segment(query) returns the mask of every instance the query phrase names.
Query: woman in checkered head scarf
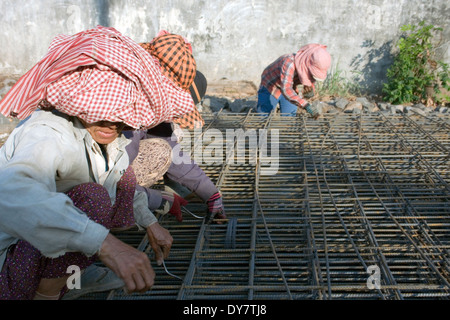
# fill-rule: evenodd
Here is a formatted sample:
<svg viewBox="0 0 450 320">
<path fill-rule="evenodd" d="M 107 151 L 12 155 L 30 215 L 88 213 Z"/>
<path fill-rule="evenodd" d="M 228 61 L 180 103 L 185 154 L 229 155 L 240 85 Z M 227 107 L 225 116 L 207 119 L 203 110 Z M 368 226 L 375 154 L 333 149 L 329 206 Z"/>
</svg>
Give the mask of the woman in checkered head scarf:
<svg viewBox="0 0 450 320">
<path fill-rule="evenodd" d="M 163 30 L 149 43 L 141 43 L 142 47 L 151 55 L 159 60 L 162 72 L 181 88 L 190 92 L 195 104 L 199 103 L 206 92 L 207 80 L 201 72 L 197 72 L 195 60 L 192 54 L 192 47 L 186 39 L 179 35 L 175 35 Z M 207 216 L 210 223 L 214 218 L 218 221 L 226 218 L 225 210 L 223 204 L 221 194 L 212 182 L 193 160 L 189 163 L 179 164 L 171 163 L 165 175 L 171 185 L 181 185 L 196 193 L 208 206 Z M 148 169 L 156 164 L 154 150 L 150 150 L 144 146 L 151 143 L 161 143 L 157 141 L 163 139 L 170 143 L 171 147 L 177 149 L 175 141 L 171 139 L 173 132 L 172 123 L 163 123 L 147 131 L 135 131 L 126 133 L 132 142 L 126 147 L 131 160 L 137 158 L 132 164 L 138 177 L 142 177 L 141 184 L 138 188 L 144 188 L 148 182 L 153 183 L 153 173 Z M 162 192 L 147 188 L 149 206 L 156 210 L 166 206 L 166 202 L 170 203 L 166 211 L 176 216 L 179 221 L 183 221 L 180 206 L 185 201 L 174 192 Z M 192 129 L 199 125 L 203 126 L 204 122 L 196 108 L 195 110 L 173 121 L 182 128 L 188 128 Z"/>
<path fill-rule="evenodd" d="M 168 33 L 169 32 L 162 32 L 149 43 L 142 43 L 141 46 L 154 57 L 158 59 L 161 66 L 161 71 L 168 77 L 184 90 L 188 90 L 194 80 L 196 72 L 196 62 L 192 54 L 192 47 L 185 40 L 182 36 Z"/>
<path fill-rule="evenodd" d="M 150 43 L 141 43 L 140 45 L 149 53 L 159 61 L 162 72 L 178 86 L 184 90 L 189 91 L 193 97 L 199 97 L 192 95 L 192 90 L 197 89 L 194 79 L 196 79 L 196 62 L 192 53 L 192 46 L 184 37 L 161 30 L 158 34 Z M 195 106 L 193 110 L 175 118 L 173 122 L 178 124 L 182 128 L 191 129 L 204 126 L 204 121 Z"/>
<path fill-rule="evenodd" d="M 15 116 L 22 120 L 30 115 L 38 106 L 51 107 L 71 116 L 76 116 L 90 123 L 99 121 L 123 122 L 128 126 L 136 129 L 153 127 L 162 122 L 169 121 L 193 110 L 194 106 L 190 93 L 178 86 L 161 71 L 159 60 L 147 54 L 145 50 L 135 42 L 114 29 L 99 26 L 95 29 L 84 31 L 72 36 L 60 35 L 54 39 L 46 56 L 19 80 L 0 103 L 0 112 L 7 116 Z M 172 70 L 177 73 L 181 67 L 174 65 Z M 187 76 L 186 81 L 195 76 L 195 71 L 191 76 Z"/>
<path fill-rule="evenodd" d="M 258 103 L 257 108 L 259 112 L 268 113 L 276 109 L 278 102 L 280 105 L 280 112 L 286 114 L 295 116 L 299 108 L 307 111 L 312 117 L 317 118 L 319 114 L 305 99 L 301 92 L 297 92 L 297 86 L 302 85 L 306 91 L 314 90 L 315 81 L 324 81 L 331 63 L 331 57 L 325 45 L 317 44 L 308 44 L 300 48 L 297 52 L 283 55 L 266 67 L 262 74 L 260 87 L 258 93 Z"/>
<path fill-rule="evenodd" d="M 18 81 L 0 103 L 0 112 L 7 116 L 15 116 L 24 120 L 11 134 L 0 150 L 0 264 L 0 299 L 58 299 L 66 292 L 67 268 L 73 264 L 83 270 L 99 260 L 117 275 L 114 288 L 125 286 L 129 292 L 147 290 L 153 285 L 155 275 L 147 255 L 124 243 L 110 233 L 111 229 L 121 229 L 136 225 L 146 230 L 158 264 L 169 254 L 173 239 L 167 230 L 161 227 L 148 207 L 145 193 L 136 190 L 136 177 L 130 166 L 125 147 L 129 141 L 120 133 L 124 126 L 147 129 L 191 111 L 194 106 L 190 93 L 177 86 L 161 72 L 158 61 L 136 43 L 114 29 L 100 26 L 71 36 L 59 36 L 52 42 L 48 54 Z M 99 290 L 104 283 L 99 282 L 91 290 Z"/>
<path fill-rule="evenodd" d="M 208 221 L 214 221 L 221 224 L 226 217 L 225 210 L 220 192 L 216 186 L 194 160 L 190 159 L 180 163 L 172 160 L 164 170 L 150 170 L 157 166 L 162 157 L 158 155 L 158 148 L 148 147 L 150 145 L 163 145 L 165 140 L 170 146 L 170 151 L 176 150 L 172 156 L 187 160 L 189 156 L 183 153 L 176 140 L 172 138 L 173 132 L 172 123 L 163 123 L 147 131 L 141 130 L 127 131 L 123 134 L 132 141 L 126 148 L 138 180 L 138 189 L 145 189 L 148 196 L 148 204 L 151 210 L 161 213 L 172 213 L 178 221 L 182 221 L 181 205 L 185 202 L 177 193 L 170 190 L 163 191 L 148 187 L 154 183 L 155 177 L 161 178 L 164 174 L 164 183 L 179 191 L 181 196 L 186 195 L 184 192 L 194 193 L 207 204 L 207 213 Z M 190 87 L 190 91 L 195 103 L 199 102 L 205 94 L 207 86 L 206 78 L 201 72 L 197 71 L 194 81 Z M 165 148 L 160 148 L 160 154 L 165 153 Z M 158 176 L 155 172 L 162 172 Z"/>
</svg>

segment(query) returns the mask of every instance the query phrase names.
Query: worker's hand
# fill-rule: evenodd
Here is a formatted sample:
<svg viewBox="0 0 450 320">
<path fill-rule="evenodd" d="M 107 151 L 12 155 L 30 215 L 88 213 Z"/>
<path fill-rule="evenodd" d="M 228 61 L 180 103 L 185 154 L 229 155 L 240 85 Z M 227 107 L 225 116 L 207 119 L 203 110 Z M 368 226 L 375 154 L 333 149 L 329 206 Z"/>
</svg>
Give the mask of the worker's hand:
<svg viewBox="0 0 450 320">
<path fill-rule="evenodd" d="M 162 195 L 163 201 L 159 209 L 155 210 L 156 213 L 164 214 L 169 213 L 173 215 L 174 215 L 178 222 L 182 222 L 183 218 L 182 217 L 181 206 L 184 206 L 188 204 L 188 201 L 187 201 L 183 198 L 174 192 L 164 191 L 161 192 Z"/>
<path fill-rule="evenodd" d="M 304 107 L 306 111 L 310 114 L 312 118 L 317 119 L 320 115 L 319 110 L 314 106 L 308 103 L 305 107 Z"/>
<path fill-rule="evenodd" d="M 158 223 L 154 223 L 146 228 L 149 243 L 155 254 L 157 264 L 161 265 L 164 259 L 166 259 L 169 255 L 173 241 L 173 239 L 168 230 L 164 228 Z"/>
<path fill-rule="evenodd" d="M 221 195 L 219 192 L 217 192 L 207 200 L 206 205 L 207 203 L 207 213 L 205 221 L 208 225 L 210 223 L 215 219 L 226 219 L 226 216 L 224 207 Z M 221 224 L 224 222 L 220 221 L 216 221 L 217 224 Z"/>
<path fill-rule="evenodd" d="M 308 99 L 313 98 L 315 94 L 314 87 L 310 86 L 303 86 L 302 95 L 303 97 Z"/>
<path fill-rule="evenodd" d="M 109 233 L 104 241 L 98 254 L 100 260 L 108 267 L 119 277 L 124 281 L 127 292 L 144 292 L 150 289 L 154 283 L 155 273 L 146 254 L 123 242 L 117 238 L 110 234 Z"/>
</svg>

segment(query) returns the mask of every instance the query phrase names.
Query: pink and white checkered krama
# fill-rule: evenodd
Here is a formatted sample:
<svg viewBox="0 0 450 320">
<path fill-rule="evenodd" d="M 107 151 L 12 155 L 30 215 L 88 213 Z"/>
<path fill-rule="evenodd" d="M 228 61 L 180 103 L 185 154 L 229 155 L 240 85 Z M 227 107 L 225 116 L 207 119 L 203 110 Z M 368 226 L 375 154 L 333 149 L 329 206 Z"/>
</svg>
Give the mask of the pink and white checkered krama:
<svg viewBox="0 0 450 320">
<path fill-rule="evenodd" d="M 78 117 L 89 123 L 101 121 L 123 122 L 134 129 L 144 129 L 153 127 L 164 121 L 169 121 L 193 110 L 194 102 L 189 92 L 178 87 L 172 81 L 162 74 L 158 60 L 151 56 L 137 43 L 113 28 L 99 27 L 81 32 L 72 36 L 60 35 L 53 40 L 45 57 L 20 78 L 0 102 L 0 112 L 5 115 L 25 119 L 43 103 L 51 105 L 62 113 Z"/>
</svg>

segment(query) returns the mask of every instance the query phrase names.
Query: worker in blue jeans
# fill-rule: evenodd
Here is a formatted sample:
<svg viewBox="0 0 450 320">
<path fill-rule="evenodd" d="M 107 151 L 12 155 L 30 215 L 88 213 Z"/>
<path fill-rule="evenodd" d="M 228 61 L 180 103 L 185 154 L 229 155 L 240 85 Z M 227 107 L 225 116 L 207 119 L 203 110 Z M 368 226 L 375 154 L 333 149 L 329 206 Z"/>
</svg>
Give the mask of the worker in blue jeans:
<svg viewBox="0 0 450 320">
<path fill-rule="evenodd" d="M 282 95 L 278 99 L 273 96 L 265 87 L 261 87 L 258 91 L 258 99 L 257 112 L 262 113 L 269 113 L 273 110 L 276 110 L 277 105 L 280 104 L 280 113 L 284 116 L 295 116 L 297 112 L 297 105 L 291 102 Z"/>
<path fill-rule="evenodd" d="M 307 101 L 305 99 L 305 93 L 314 93 L 316 81 L 324 81 L 327 75 L 327 71 L 331 64 L 331 57 L 324 45 L 316 44 L 309 44 L 302 47 L 295 53 L 282 55 L 268 66 L 265 69 L 262 74 L 260 87 L 258 91 L 258 95 L 257 112 L 269 113 L 276 109 L 277 105 L 280 104 L 280 114 L 288 116 L 295 116 L 298 108 L 303 109 L 316 119 L 320 115 L 318 110 Z M 300 92 L 299 88 L 300 84 L 303 88 Z"/>
</svg>

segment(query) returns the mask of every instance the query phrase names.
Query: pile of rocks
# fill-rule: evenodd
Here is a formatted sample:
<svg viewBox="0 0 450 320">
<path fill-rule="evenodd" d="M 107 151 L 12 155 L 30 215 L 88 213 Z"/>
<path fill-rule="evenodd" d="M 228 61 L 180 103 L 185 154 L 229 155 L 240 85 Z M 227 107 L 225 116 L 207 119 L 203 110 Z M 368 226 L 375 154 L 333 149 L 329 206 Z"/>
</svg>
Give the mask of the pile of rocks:
<svg viewBox="0 0 450 320">
<path fill-rule="evenodd" d="M 323 114 L 328 113 L 341 113 L 339 112 L 358 114 L 363 112 L 368 113 L 380 112 L 386 115 L 393 115 L 401 113 L 408 114 L 419 114 L 425 116 L 430 112 L 450 113 L 450 109 L 446 106 L 428 107 L 421 103 L 406 105 L 395 105 L 385 102 L 374 102 L 365 97 L 358 97 L 353 100 L 342 98 L 333 99 L 325 102 L 317 100 L 311 103 L 318 107 L 322 112 Z"/>
<path fill-rule="evenodd" d="M 371 113 L 380 112 L 386 115 L 393 115 L 401 113 L 408 114 L 419 114 L 425 116 L 430 112 L 450 113 L 450 108 L 446 106 L 428 107 L 421 103 L 408 105 L 395 105 L 385 102 L 378 102 L 372 101 L 368 98 L 364 97 L 358 97 L 353 99 L 339 98 L 312 101 L 312 104 L 317 107 L 321 114 L 334 113 L 351 113 L 356 114 L 363 113 Z M 251 109 L 256 112 L 257 96 L 255 95 L 244 98 L 239 98 L 235 99 L 227 97 L 215 96 L 206 95 L 198 108 L 204 112 L 219 112 L 222 108 L 224 112 L 246 113 Z"/>
<path fill-rule="evenodd" d="M 256 111 L 257 95 L 246 98 L 232 99 L 226 97 L 214 96 L 206 95 L 198 106 L 199 110 L 205 112 L 219 112 L 222 108 L 224 112 L 247 113 L 249 109 L 253 109 Z"/>
</svg>

